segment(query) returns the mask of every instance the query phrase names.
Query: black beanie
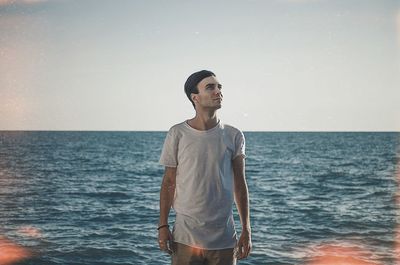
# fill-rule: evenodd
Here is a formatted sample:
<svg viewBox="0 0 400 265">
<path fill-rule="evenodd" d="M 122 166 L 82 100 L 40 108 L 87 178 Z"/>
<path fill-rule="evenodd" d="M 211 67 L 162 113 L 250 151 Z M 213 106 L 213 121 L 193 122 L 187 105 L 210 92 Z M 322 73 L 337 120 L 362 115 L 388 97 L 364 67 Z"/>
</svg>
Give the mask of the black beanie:
<svg viewBox="0 0 400 265">
<path fill-rule="evenodd" d="M 205 78 L 212 76 L 216 76 L 215 75 L 213 72 L 206 70 L 201 70 L 190 75 L 186 81 L 184 87 L 185 92 L 187 96 L 194 106 L 194 104 L 192 101 L 191 96 L 190 98 L 191 93 L 198 93 L 198 91 L 197 86 L 199 82 Z"/>
</svg>

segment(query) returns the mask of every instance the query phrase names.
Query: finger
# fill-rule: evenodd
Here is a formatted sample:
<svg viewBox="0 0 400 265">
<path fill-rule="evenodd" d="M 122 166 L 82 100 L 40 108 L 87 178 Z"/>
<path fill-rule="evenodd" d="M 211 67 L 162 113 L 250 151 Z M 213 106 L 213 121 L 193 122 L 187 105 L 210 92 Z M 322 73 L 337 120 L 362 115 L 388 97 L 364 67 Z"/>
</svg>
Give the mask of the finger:
<svg viewBox="0 0 400 265">
<path fill-rule="evenodd" d="M 167 243 L 167 241 L 159 241 L 159 245 L 160 249 L 161 250 L 169 254 L 172 254 L 172 251 L 170 247 L 170 244 Z"/>
<path fill-rule="evenodd" d="M 174 244 L 171 238 L 168 242 L 168 247 L 170 252 L 168 253 L 170 254 L 174 253 Z"/>
<path fill-rule="evenodd" d="M 246 244 L 244 244 L 239 248 L 239 252 L 238 259 L 242 259 L 247 258 L 250 252 L 250 245 Z"/>
<path fill-rule="evenodd" d="M 237 247 L 237 259 L 239 260 L 243 258 L 242 256 L 243 256 L 242 244 L 239 244 Z"/>
<path fill-rule="evenodd" d="M 248 252 L 249 245 L 246 243 L 243 245 L 243 253 L 246 257 L 247 256 Z"/>
<path fill-rule="evenodd" d="M 166 241 L 159 241 L 159 248 L 164 251 L 168 248 L 167 247 Z"/>
<path fill-rule="evenodd" d="M 166 247 L 162 250 L 165 252 L 170 255 L 172 254 L 171 248 L 170 250 L 168 247 Z"/>
<path fill-rule="evenodd" d="M 251 244 L 246 244 L 244 247 L 244 253 L 245 251 L 244 256 L 244 258 L 247 258 L 250 254 L 252 248 Z"/>
<path fill-rule="evenodd" d="M 246 248 L 242 247 L 241 255 L 240 259 L 242 259 L 246 258 L 246 254 L 245 249 Z"/>
<path fill-rule="evenodd" d="M 165 252 L 170 255 L 172 254 L 172 252 L 169 248 L 165 247 L 163 248 L 159 248 L 164 252 Z"/>
<path fill-rule="evenodd" d="M 172 245 L 168 244 L 165 249 L 165 252 L 170 255 L 172 254 L 172 251 L 171 246 Z"/>
<path fill-rule="evenodd" d="M 243 250 L 244 248 L 243 254 L 243 258 L 247 258 L 250 252 L 250 246 L 248 245 L 244 245 Z"/>
<path fill-rule="evenodd" d="M 252 250 L 252 246 L 250 243 L 248 246 L 248 254 L 246 255 L 250 255 L 250 254 Z"/>
</svg>

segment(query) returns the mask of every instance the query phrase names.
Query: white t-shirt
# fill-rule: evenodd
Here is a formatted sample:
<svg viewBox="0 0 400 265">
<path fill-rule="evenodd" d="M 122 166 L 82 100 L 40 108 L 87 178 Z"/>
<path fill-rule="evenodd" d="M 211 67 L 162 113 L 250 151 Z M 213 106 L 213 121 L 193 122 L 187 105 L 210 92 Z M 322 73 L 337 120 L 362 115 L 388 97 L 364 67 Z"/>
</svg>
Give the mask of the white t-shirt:
<svg viewBox="0 0 400 265">
<path fill-rule="evenodd" d="M 174 241 L 187 245 L 207 249 L 218 249 L 233 248 L 236 243 L 236 234 L 232 212 L 234 197 L 232 160 L 239 155 L 245 156 L 245 141 L 243 133 L 239 130 L 229 125 L 218 123 L 214 128 L 204 131 L 194 129 L 185 121 L 172 127 L 167 134 L 160 159 L 160 164 L 169 167 L 177 167 L 176 186 L 173 207 L 176 213 L 176 219 L 173 231 Z"/>
</svg>

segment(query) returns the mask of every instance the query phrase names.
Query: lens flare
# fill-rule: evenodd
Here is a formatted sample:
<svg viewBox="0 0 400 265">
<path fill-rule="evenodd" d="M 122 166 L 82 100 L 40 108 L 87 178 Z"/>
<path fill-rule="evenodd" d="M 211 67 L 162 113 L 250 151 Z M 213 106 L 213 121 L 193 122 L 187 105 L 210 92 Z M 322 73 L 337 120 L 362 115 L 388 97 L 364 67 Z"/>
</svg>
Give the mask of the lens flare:
<svg viewBox="0 0 400 265">
<path fill-rule="evenodd" d="M 0 236 L 0 264 L 3 265 L 11 265 L 26 259 L 32 256 L 32 253 L 28 250 L 16 244 L 10 240 L 2 236 Z"/>
<path fill-rule="evenodd" d="M 198 256 L 202 255 L 203 251 L 203 249 L 195 247 L 190 247 L 190 249 L 193 255 Z"/>
<path fill-rule="evenodd" d="M 358 246 L 347 245 L 340 245 L 326 244 L 315 248 L 315 252 L 308 265 L 337 265 L 341 264 L 346 265 L 380 265 L 382 264 L 372 261 L 372 253 Z"/>
</svg>

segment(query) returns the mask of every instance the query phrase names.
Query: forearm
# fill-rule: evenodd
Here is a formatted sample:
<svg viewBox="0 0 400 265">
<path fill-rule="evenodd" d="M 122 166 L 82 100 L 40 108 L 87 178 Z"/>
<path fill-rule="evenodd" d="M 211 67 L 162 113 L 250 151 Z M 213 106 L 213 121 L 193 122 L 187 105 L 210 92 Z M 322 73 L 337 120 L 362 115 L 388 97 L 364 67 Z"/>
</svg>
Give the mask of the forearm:
<svg viewBox="0 0 400 265">
<path fill-rule="evenodd" d="M 247 257 L 251 251 L 252 247 L 251 236 L 250 215 L 249 210 L 249 200 L 247 184 L 245 178 L 244 174 L 238 174 L 236 179 L 235 188 L 235 200 L 240 218 L 242 226 L 242 230 L 239 239 L 237 243 L 237 248 L 238 252 L 237 257 L 239 260 Z"/>
<path fill-rule="evenodd" d="M 160 197 L 160 212 L 159 225 L 169 224 L 168 223 L 168 218 L 169 214 L 172 204 L 174 196 L 175 190 L 175 183 L 169 180 L 165 177 L 164 178 L 161 186 Z"/>
<path fill-rule="evenodd" d="M 251 230 L 250 221 L 249 200 L 248 189 L 247 184 L 245 181 L 235 189 L 235 198 L 236 204 L 238 211 L 243 232 L 245 230 L 246 230 L 250 232 Z"/>
</svg>

